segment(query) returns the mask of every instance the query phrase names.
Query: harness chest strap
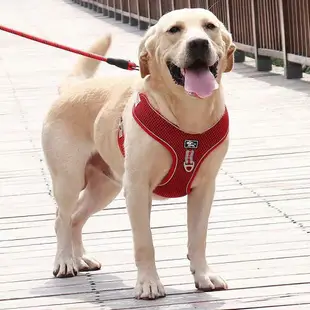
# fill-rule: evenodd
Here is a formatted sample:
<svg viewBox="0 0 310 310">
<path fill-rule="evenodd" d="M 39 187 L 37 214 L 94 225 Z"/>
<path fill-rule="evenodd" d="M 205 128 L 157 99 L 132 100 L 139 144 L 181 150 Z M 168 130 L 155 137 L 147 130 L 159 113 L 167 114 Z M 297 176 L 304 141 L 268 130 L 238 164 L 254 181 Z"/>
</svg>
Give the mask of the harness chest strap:
<svg viewBox="0 0 310 310">
<path fill-rule="evenodd" d="M 134 119 L 143 130 L 167 149 L 170 153 L 172 157 L 172 163 L 168 173 L 154 191 L 157 195 L 168 198 L 182 197 L 190 193 L 192 183 L 197 173 L 200 166 L 205 158 L 224 141 L 228 134 L 229 128 L 229 118 L 227 109 L 225 106 L 225 112 L 219 121 L 212 127 L 205 132 L 200 134 L 191 134 L 183 132 L 175 125 L 162 116 L 158 111 L 153 108 L 145 94 L 139 92 L 138 97 L 138 102 L 134 106 L 132 111 Z M 118 137 L 119 148 L 124 156 L 124 133 L 120 122 Z"/>
</svg>

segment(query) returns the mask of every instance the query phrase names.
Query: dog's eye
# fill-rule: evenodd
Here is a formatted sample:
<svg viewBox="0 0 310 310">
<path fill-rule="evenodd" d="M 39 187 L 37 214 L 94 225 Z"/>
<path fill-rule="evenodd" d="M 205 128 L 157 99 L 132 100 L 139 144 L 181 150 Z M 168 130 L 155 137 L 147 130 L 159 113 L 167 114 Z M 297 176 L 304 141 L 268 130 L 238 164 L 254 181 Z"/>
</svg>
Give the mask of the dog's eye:
<svg viewBox="0 0 310 310">
<path fill-rule="evenodd" d="M 171 27 L 168 31 L 169 33 L 174 34 L 180 32 L 181 32 L 181 27 L 177 26 L 175 26 Z"/>
<path fill-rule="evenodd" d="M 217 27 L 212 23 L 206 23 L 204 26 L 204 28 L 209 30 L 213 30 Z"/>
</svg>

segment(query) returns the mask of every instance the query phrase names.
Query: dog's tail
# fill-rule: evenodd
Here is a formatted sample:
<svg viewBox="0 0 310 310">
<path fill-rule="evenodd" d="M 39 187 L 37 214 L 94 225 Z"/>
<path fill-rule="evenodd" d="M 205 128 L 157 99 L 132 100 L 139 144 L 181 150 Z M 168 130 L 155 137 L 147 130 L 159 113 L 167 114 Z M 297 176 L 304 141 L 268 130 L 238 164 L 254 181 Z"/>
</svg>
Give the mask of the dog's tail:
<svg viewBox="0 0 310 310">
<path fill-rule="evenodd" d="M 96 72 L 99 66 L 100 62 L 99 60 L 94 59 L 82 56 L 80 57 L 70 73 L 65 80 L 58 89 L 59 93 L 62 93 L 71 86 L 81 81 L 92 77 Z M 108 34 L 98 40 L 89 48 L 88 52 L 104 56 L 107 52 L 111 44 L 111 36 L 112 35 Z"/>
</svg>

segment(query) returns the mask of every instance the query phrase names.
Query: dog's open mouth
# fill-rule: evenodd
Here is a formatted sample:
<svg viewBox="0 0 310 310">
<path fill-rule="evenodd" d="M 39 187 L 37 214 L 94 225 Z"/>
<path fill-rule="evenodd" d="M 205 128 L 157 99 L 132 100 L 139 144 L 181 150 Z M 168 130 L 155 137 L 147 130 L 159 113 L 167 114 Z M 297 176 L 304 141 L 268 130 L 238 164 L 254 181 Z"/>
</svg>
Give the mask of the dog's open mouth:
<svg viewBox="0 0 310 310">
<path fill-rule="evenodd" d="M 173 79 L 176 84 L 184 87 L 185 91 L 189 94 L 200 98 L 204 98 L 210 96 L 214 90 L 218 88 L 218 84 L 216 80 L 217 74 L 218 65 L 218 61 L 211 66 L 207 66 L 204 62 L 198 61 L 195 62 L 186 68 L 181 68 L 177 66 L 172 62 L 168 60 L 167 64 L 168 68 Z"/>
</svg>

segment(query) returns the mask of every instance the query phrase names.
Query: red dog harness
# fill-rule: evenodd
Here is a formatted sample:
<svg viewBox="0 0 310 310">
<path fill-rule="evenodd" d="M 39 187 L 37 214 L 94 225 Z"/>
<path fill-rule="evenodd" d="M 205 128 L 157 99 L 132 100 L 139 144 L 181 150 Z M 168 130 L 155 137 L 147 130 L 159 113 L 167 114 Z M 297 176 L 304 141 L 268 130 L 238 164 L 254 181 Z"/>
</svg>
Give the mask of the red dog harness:
<svg viewBox="0 0 310 310">
<path fill-rule="evenodd" d="M 171 198 L 181 197 L 190 193 L 192 183 L 197 173 L 200 166 L 205 158 L 224 141 L 227 136 L 229 128 L 229 119 L 228 112 L 226 108 L 224 113 L 220 120 L 211 128 L 201 134 L 190 134 L 184 132 L 161 115 L 158 111 L 153 108 L 145 94 L 140 93 L 138 102 L 134 106 L 132 111 L 135 121 L 139 124 L 142 129 L 162 145 L 169 151 L 172 157 L 172 164 L 168 173 L 154 191 L 154 193 L 162 197 Z M 123 155 L 125 155 L 124 148 L 124 134 L 121 123 L 118 135 L 118 144 Z"/>
</svg>

